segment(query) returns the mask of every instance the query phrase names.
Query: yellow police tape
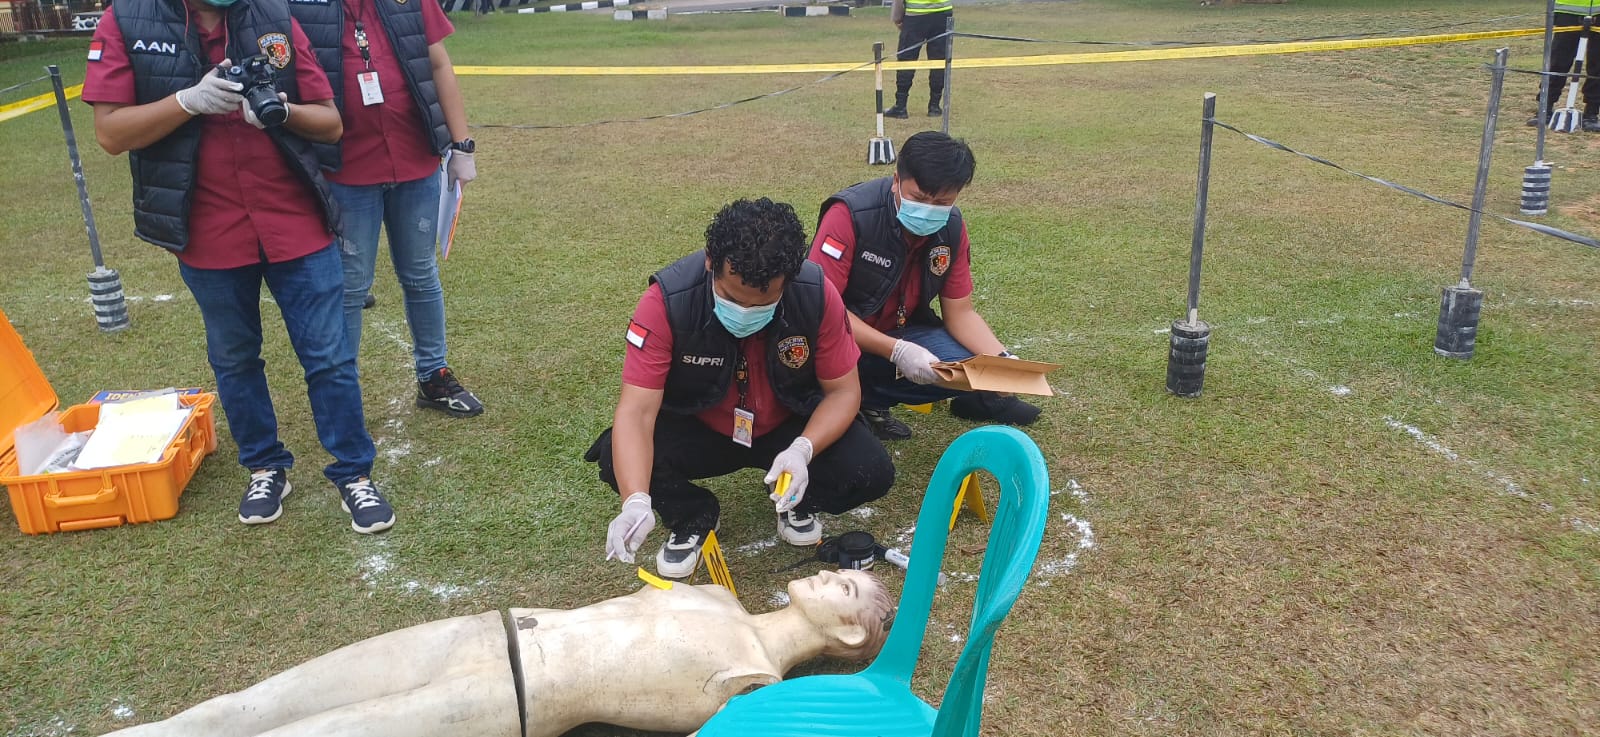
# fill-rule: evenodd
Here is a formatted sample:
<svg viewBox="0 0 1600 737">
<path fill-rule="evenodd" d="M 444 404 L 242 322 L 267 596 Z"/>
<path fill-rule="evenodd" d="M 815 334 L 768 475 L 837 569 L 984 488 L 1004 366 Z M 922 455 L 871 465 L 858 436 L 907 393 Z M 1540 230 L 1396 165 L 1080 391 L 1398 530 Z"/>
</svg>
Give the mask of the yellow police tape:
<svg viewBox="0 0 1600 737">
<path fill-rule="evenodd" d="M 53 92 L 6 105 L 0 105 L 0 122 L 4 122 L 32 112 L 50 107 L 55 104 L 55 97 Z M 67 100 L 73 99 L 81 93 L 82 84 L 69 87 L 64 90 Z"/>
<path fill-rule="evenodd" d="M 1052 54 L 1027 56 L 958 58 L 951 63 L 954 68 L 966 69 L 1212 58 L 1335 51 L 1488 40 L 1544 34 L 1543 28 L 1423 36 L 1153 49 L 1073 54 Z M 834 62 L 830 63 L 674 66 L 499 66 L 461 65 L 454 68 L 458 75 L 485 76 L 635 76 L 835 73 L 869 69 L 858 63 Z M 0 106 L 0 123 L 54 105 L 54 93 Z M 943 61 L 928 60 L 911 62 L 885 62 L 886 70 L 943 68 Z M 65 89 L 69 101 L 81 94 L 82 84 Z"/>
<path fill-rule="evenodd" d="M 1072 54 L 1054 54 L 1026 56 L 958 58 L 952 62 L 952 68 L 963 69 L 1105 63 L 1268 55 L 1449 43 L 1510 38 L 1544 34 L 1543 28 L 1438 35 L 1200 47 L 1170 48 Z M 838 73 L 872 68 L 851 62 L 830 63 L 670 66 L 497 66 L 463 65 L 454 67 L 458 75 L 489 76 L 632 76 Z M 943 68 L 943 61 L 925 60 L 913 62 L 884 62 L 885 70 Z"/>
</svg>

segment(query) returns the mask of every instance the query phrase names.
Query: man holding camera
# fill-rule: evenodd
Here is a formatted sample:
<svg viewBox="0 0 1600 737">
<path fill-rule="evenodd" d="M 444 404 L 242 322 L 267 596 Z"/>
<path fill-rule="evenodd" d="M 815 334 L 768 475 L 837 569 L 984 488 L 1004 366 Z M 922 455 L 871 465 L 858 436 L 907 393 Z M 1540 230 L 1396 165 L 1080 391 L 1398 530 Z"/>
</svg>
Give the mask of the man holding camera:
<svg viewBox="0 0 1600 737">
<path fill-rule="evenodd" d="M 452 189 L 475 179 L 474 142 L 469 136 L 464 102 L 443 41 L 454 29 L 435 0 L 289 0 L 292 13 L 304 27 L 329 78 L 346 128 L 341 142 L 318 150 L 343 216 L 345 286 L 344 311 L 352 352 L 359 352 L 364 306 L 374 280 L 380 227 L 385 230 L 412 337 L 418 407 L 437 410 L 456 417 L 473 417 L 484 412 L 480 400 L 460 384 L 446 360 L 445 306 L 435 250 L 440 206 L 440 157 L 448 153 L 443 186 Z"/>
<path fill-rule="evenodd" d="M 196 300 L 205 325 L 208 356 L 240 461 L 252 474 L 238 514 L 244 524 L 270 523 L 280 517 L 294 458 L 281 442 L 262 360 L 261 285 L 265 283 L 282 318 L 304 373 L 319 439 L 334 459 L 323 471 L 339 492 L 357 533 L 375 533 L 393 526 L 395 513 L 369 478 L 376 449 L 366 429 L 354 356 L 347 350 L 341 306 L 342 271 L 335 239 L 336 207 L 319 171 L 310 141 L 337 142 L 343 129 L 328 82 L 284 0 L 117 0 L 102 18 L 89 49 L 83 99 L 94 106 L 96 140 L 109 154 L 130 154 L 136 236 L 176 253 L 181 275 Z"/>
</svg>

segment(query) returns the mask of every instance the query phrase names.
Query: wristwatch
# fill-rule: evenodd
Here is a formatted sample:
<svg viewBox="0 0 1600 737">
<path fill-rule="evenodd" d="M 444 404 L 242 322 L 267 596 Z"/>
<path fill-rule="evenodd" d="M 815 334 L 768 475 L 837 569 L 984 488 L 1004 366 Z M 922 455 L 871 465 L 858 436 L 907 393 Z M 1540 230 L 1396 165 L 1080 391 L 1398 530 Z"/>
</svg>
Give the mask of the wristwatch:
<svg viewBox="0 0 1600 737">
<path fill-rule="evenodd" d="M 475 140 L 469 137 L 459 141 L 452 142 L 450 146 L 453 150 L 468 154 L 474 154 L 476 147 Z"/>
</svg>

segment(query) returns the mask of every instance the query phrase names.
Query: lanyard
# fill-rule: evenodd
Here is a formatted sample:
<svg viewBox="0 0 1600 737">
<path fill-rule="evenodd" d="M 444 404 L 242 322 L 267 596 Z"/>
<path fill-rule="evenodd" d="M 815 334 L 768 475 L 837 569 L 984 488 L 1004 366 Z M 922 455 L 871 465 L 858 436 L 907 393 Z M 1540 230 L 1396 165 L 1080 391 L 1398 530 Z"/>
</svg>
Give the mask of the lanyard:
<svg viewBox="0 0 1600 737">
<path fill-rule="evenodd" d="M 735 377 L 739 398 L 738 409 L 748 410 L 749 373 L 747 360 L 743 348 L 743 342 L 740 340 L 739 355 L 735 370 Z"/>
<path fill-rule="evenodd" d="M 372 64 L 369 41 L 363 23 L 365 7 L 365 3 L 361 0 L 357 0 L 356 17 L 354 25 L 354 37 L 367 71 L 372 71 Z M 350 10 L 349 4 L 345 3 L 346 13 Z"/>
</svg>

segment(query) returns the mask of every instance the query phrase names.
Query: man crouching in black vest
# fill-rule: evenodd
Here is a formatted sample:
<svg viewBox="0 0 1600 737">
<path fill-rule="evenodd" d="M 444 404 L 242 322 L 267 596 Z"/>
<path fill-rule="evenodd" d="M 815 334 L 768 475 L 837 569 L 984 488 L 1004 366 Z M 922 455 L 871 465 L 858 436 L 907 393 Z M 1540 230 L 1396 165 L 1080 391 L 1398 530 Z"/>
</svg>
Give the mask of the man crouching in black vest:
<svg viewBox="0 0 1600 737">
<path fill-rule="evenodd" d="M 691 482 L 749 468 L 766 469 L 765 483 L 782 491 L 781 476 L 790 476 L 785 494 L 774 493 L 779 537 L 796 546 L 812 545 L 822 537 L 817 512 L 840 514 L 884 495 L 894 481 L 894 468 L 883 447 L 857 418 L 860 401 L 856 364 L 859 356 L 841 298 L 816 265 L 805 261 L 806 238 L 802 226 L 791 206 L 765 199 L 736 201 L 720 210 L 706 231 L 706 247 L 654 274 L 627 327 L 622 387 L 612 426 L 590 448 L 585 460 L 599 463 L 601 479 L 620 493 L 622 508 L 607 530 L 607 555 L 631 563 L 654 523 L 654 509 L 671 532 L 657 555 L 657 573 L 670 578 L 685 578 L 695 570 L 706 533 L 718 527 L 720 508 L 715 494 Z"/>
<path fill-rule="evenodd" d="M 915 405 L 952 398 L 951 413 L 965 419 L 1025 425 L 1035 422 L 1041 410 L 1008 394 L 965 392 L 939 387 L 932 363 L 958 361 L 980 354 L 1012 357 L 973 305 L 968 233 L 955 199 L 974 177 L 975 159 L 966 142 L 929 130 L 909 137 L 900 150 L 895 175 L 857 184 L 829 197 L 822 205 L 819 225 L 809 256 L 839 291 L 850 315 L 854 338 L 861 350 L 862 414 L 878 437 L 887 440 L 909 439 L 912 429 L 889 414 L 893 403 Z M 936 297 L 940 308 L 936 314 L 931 305 Z"/>
</svg>

